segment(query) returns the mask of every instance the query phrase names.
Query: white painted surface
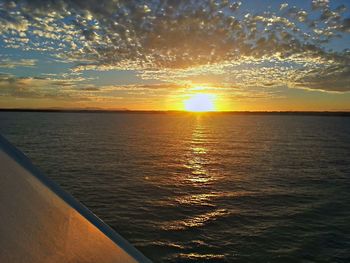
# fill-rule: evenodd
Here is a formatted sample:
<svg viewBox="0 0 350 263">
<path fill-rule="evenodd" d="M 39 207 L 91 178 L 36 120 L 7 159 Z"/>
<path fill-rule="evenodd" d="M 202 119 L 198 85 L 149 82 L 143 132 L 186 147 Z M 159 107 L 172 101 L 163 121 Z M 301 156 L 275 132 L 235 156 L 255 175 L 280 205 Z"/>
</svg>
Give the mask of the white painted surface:
<svg viewBox="0 0 350 263">
<path fill-rule="evenodd" d="M 150 262 L 145 257 L 74 199 L 41 174 L 37 174 L 31 169 L 29 160 L 17 150 L 9 148 L 8 142 L 0 137 L 0 262 L 13 263 L 21 262 L 32 263 L 49 263 L 54 262 L 61 263 L 70 262 L 75 263 L 134 262 Z"/>
</svg>

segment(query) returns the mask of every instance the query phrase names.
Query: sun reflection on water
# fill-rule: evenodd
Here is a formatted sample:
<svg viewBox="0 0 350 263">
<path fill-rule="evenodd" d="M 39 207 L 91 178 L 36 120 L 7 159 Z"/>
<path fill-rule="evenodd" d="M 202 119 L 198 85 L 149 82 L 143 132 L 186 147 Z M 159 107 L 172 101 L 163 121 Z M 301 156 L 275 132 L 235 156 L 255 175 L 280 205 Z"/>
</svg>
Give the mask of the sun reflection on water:
<svg viewBox="0 0 350 263">
<path fill-rule="evenodd" d="M 184 230 L 188 228 L 199 227 L 203 226 L 204 225 L 208 222 L 214 221 L 221 217 L 230 215 L 232 213 L 225 209 L 216 209 L 216 210 L 190 217 L 183 219 L 165 222 L 161 227 L 164 230 Z"/>
<path fill-rule="evenodd" d="M 210 201 L 214 198 L 215 198 L 220 194 L 216 193 L 204 193 L 200 194 L 197 194 L 181 196 L 175 198 L 176 202 L 182 205 L 191 205 L 210 206 L 214 206 Z"/>
<path fill-rule="evenodd" d="M 187 163 L 183 166 L 191 171 L 187 175 L 186 180 L 191 182 L 195 184 L 204 184 L 208 183 L 214 179 L 211 175 L 209 171 L 206 167 L 206 165 L 209 161 L 208 158 L 209 154 L 209 150 L 206 143 L 207 143 L 208 137 L 207 139 L 208 132 L 203 123 L 201 116 L 197 116 L 195 120 L 195 126 L 193 130 L 192 135 Z"/>
</svg>

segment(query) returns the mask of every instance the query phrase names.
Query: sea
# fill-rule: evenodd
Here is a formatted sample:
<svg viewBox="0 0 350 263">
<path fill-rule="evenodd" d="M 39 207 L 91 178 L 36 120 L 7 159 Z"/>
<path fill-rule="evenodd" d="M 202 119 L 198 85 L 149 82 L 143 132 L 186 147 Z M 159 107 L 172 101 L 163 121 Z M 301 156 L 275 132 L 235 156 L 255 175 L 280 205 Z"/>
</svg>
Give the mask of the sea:
<svg viewBox="0 0 350 263">
<path fill-rule="evenodd" d="M 177 113 L 160 114 L 144 113 L 90 113 L 54 112 L 0 112 L 0 133 L 26 154 L 43 172 L 76 198 L 154 262 L 346 262 L 350 262 L 350 117 L 333 116 L 205 114 Z"/>
</svg>

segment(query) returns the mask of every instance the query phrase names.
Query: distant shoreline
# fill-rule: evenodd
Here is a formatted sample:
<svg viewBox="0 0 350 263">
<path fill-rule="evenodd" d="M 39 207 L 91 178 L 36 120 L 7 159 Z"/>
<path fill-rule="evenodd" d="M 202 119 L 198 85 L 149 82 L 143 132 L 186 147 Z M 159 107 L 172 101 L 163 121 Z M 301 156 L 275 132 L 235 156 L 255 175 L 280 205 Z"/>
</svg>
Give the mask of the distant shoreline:
<svg viewBox="0 0 350 263">
<path fill-rule="evenodd" d="M 171 110 L 167 111 L 151 110 L 113 110 L 91 109 L 9 109 L 3 108 L 5 109 L 0 109 L 0 112 L 46 112 L 77 113 L 112 113 L 135 114 L 199 114 L 222 115 L 283 115 L 288 115 L 311 116 L 341 116 L 350 117 L 350 111 L 238 111 L 204 112 L 195 112 L 179 111 Z"/>
</svg>

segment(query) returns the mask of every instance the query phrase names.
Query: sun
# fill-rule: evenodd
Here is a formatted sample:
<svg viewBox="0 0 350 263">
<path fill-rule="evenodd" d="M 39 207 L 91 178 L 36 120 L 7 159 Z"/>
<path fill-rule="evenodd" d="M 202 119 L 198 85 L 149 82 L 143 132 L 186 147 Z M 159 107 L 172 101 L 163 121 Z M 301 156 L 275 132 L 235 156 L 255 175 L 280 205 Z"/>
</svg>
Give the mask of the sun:
<svg viewBox="0 0 350 263">
<path fill-rule="evenodd" d="M 186 111 L 197 112 L 202 112 L 215 111 L 215 95 L 211 94 L 206 94 L 201 93 L 193 95 L 190 98 L 184 101 L 184 107 Z"/>
</svg>

